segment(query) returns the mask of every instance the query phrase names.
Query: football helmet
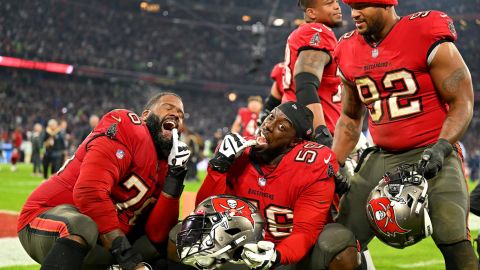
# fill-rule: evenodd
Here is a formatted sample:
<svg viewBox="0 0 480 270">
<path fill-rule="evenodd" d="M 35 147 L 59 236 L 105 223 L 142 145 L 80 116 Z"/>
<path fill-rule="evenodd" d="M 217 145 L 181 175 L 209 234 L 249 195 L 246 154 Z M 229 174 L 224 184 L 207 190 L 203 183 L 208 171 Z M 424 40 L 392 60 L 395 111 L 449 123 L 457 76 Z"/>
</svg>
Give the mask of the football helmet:
<svg viewBox="0 0 480 270">
<path fill-rule="evenodd" d="M 371 192 L 368 198 L 366 207 L 368 220 L 376 236 L 382 241 L 388 245 L 397 248 L 403 248 L 414 244 L 431 235 L 433 231 L 433 229 L 428 212 L 428 194 L 427 196 L 428 182 L 418 171 L 417 164 L 403 164 L 395 169 L 393 172 L 386 172 L 384 176 L 376 187 Z"/>
<path fill-rule="evenodd" d="M 177 252 L 182 263 L 194 266 L 200 269 L 213 269 L 227 262 L 242 263 L 241 258 L 241 254 L 243 246 L 248 243 L 256 243 L 263 238 L 263 234 L 264 220 L 254 205 L 245 199 L 239 197 L 227 195 L 219 195 L 210 197 L 201 202 L 195 209 L 194 212 L 183 220 L 181 231 L 178 233 L 176 242 Z"/>
</svg>

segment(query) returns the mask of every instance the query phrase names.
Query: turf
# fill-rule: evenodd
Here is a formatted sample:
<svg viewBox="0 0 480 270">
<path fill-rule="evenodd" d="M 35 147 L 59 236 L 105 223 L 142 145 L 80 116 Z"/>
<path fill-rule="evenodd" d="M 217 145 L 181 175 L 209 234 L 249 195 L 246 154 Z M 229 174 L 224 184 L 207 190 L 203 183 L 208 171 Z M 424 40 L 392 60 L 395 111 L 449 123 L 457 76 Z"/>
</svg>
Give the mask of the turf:
<svg viewBox="0 0 480 270">
<path fill-rule="evenodd" d="M 445 269 L 442 255 L 435 246 L 431 238 L 427 238 L 418 244 L 403 250 L 398 250 L 385 245 L 375 239 L 369 246 L 377 270 L 384 270 L 421 269 L 436 270 Z M 11 172 L 9 166 L 5 165 L 0 165 L 0 209 L 6 210 L 19 211 L 28 196 L 33 189 L 40 184 L 43 179 L 40 177 L 35 177 L 31 176 L 31 165 L 19 164 L 17 172 Z M 28 270 L 39 269 L 39 266 L 16 266 L 10 267 L 0 268 L 2 270 Z M 201 182 L 186 182 L 185 191 L 195 191 L 199 189 Z M 200 179 L 203 179 L 205 173 L 201 172 Z M 475 230 L 471 236 L 476 237 L 477 233 Z M 474 184 L 470 184 L 472 189 Z"/>
</svg>

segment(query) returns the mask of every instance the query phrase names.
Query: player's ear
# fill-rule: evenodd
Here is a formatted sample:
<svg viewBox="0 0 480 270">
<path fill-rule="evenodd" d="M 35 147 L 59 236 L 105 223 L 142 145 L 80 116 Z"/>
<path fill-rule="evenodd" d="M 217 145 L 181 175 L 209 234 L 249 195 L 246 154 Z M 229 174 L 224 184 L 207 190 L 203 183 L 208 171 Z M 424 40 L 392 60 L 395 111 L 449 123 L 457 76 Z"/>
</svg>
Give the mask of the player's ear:
<svg viewBox="0 0 480 270">
<path fill-rule="evenodd" d="M 304 13 L 304 18 L 307 22 L 311 22 L 315 21 L 316 17 L 316 10 L 312 8 L 306 8 L 305 12 Z"/>
<path fill-rule="evenodd" d="M 141 116 L 143 121 L 146 121 L 147 117 L 150 115 L 151 111 L 152 110 L 145 110 L 143 111 Z"/>
</svg>

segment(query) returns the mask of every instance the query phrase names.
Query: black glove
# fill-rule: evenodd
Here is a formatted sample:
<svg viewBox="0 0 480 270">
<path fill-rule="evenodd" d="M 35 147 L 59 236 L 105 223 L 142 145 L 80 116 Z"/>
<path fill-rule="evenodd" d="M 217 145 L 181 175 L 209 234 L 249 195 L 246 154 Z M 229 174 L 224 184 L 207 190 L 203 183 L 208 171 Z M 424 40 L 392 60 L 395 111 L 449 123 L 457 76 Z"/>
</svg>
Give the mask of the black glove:
<svg viewBox="0 0 480 270">
<path fill-rule="evenodd" d="M 347 168 L 344 166 L 340 166 L 340 170 L 336 173 L 334 177 L 335 181 L 335 192 L 340 196 L 341 196 L 348 192 L 350 189 L 351 184 L 350 183 L 349 174 Z"/>
<path fill-rule="evenodd" d="M 314 142 L 324 145 L 330 148 L 332 147 L 333 139 L 333 138 L 330 132 L 326 126 L 324 125 L 319 125 L 315 130 L 314 136 L 313 139 Z"/>
<path fill-rule="evenodd" d="M 443 166 L 444 158 L 451 154 L 453 148 L 451 144 L 447 140 L 443 139 L 439 139 L 434 145 L 424 150 L 422 154 L 421 160 L 419 162 L 419 173 L 423 174 L 426 179 L 430 179 L 436 176 Z"/>
<path fill-rule="evenodd" d="M 252 140 L 246 141 L 243 137 L 236 133 L 228 133 L 224 138 L 220 146 L 216 152 L 214 156 L 209 162 L 212 169 L 223 173 L 227 172 L 234 161 L 236 157 L 240 156 L 240 155 L 247 147 L 252 146 L 257 144 L 256 140 Z"/>
<path fill-rule="evenodd" d="M 112 241 L 112 246 L 110 250 L 111 253 L 117 262 L 120 266 L 122 270 L 133 270 L 138 264 L 142 262 L 142 256 L 134 251 L 133 250 L 128 240 L 125 236 L 119 236 Z"/>
</svg>

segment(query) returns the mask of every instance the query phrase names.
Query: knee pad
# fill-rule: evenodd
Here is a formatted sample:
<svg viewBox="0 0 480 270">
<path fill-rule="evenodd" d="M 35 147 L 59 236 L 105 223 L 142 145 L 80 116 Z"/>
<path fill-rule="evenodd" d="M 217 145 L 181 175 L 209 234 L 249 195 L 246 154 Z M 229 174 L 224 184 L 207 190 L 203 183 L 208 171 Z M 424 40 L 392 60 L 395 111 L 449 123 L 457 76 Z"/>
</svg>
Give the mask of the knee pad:
<svg viewBox="0 0 480 270">
<path fill-rule="evenodd" d="M 314 262 L 315 267 L 319 267 L 319 269 L 326 269 L 332 260 L 335 256 L 349 247 L 357 248 L 356 240 L 352 232 L 344 226 L 338 223 L 332 223 L 326 225 L 320 235 L 318 239 L 312 254 L 312 259 Z"/>
</svg>

